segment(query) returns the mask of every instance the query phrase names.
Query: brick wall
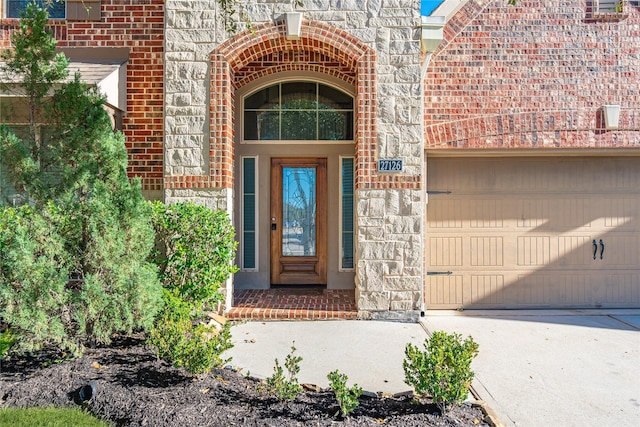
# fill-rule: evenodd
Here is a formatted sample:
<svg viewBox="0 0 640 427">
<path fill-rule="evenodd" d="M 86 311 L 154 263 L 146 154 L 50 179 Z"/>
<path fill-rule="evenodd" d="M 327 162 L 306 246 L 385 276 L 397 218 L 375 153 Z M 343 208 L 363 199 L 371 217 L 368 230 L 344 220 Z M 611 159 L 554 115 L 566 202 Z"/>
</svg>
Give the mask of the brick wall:
<svg viewBox="0 0 640 427">
<path fill-rule="evenodd" d="M 445 27 L 445 38 L 430 60 L 425 82 L 425 145 L 428 149 L 453 148 L 599 148 L 640 146 L 640 31 L 640 8 L 637 2 L 625 2 L 625 13 L 619 19 L 593 20 L 590 0 L 552 0 L 518 1 L 518 7 L 509 6 L 506 1 L 471 0 Z M 619 130 L 605 130 L 601 109 L 604 104 L 620 104 L 621 110 Z"/>
<path fill-rule="evenodd" d="M 147 195 L 161 195 L 163 171 L 163 64 L 164 0 L 101 0 L 101 21 L 77 21 L 51 20 L 51 27 L 60 47 L 128 47 L 130 57 L 127 67 L 127 109 L 123 121 L 123 131 L 126 137 L 126 144 L 129 155 L 129 175 L 141 177 L 143 189 Z M 11 31 L 19 24 L 17 19 L 0 19 L 0 48 L 9 48 Z"/>
</svg>

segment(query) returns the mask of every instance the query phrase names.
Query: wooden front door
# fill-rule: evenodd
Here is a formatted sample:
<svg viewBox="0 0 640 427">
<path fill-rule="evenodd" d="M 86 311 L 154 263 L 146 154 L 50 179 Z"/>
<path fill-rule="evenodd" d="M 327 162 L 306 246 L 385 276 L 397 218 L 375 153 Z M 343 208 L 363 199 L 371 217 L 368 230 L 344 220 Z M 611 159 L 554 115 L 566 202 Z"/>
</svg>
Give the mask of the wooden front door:
<svg viewBox="0 0 640 427">
<path fill-rule="evenodd" d="M 326 221 L 327 213 L 327 158 L 273 158 L 271 165 L 271 283 L 278 285 L 326 285 L 327 257 L 326 253 L 327 243 Z"/>
</svg>

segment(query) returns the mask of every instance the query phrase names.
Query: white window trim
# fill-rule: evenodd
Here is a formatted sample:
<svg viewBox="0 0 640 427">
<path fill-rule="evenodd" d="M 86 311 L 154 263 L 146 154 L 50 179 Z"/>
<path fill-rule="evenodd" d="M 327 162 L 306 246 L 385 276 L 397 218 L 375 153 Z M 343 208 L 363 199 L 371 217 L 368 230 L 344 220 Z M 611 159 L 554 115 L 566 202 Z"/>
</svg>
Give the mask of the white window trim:
<svg viewBox="0 0 640 427">
<path fill-rule="evenodd" d="M 344 252 L 343 243 L 343 192 L 342 194 L 343 186 L 343 176 L 342 172 L 343 162 L 344 159 L 353 159 L 354 165 L 354 185 L 355 183 L 355 156 L 349 155 L 340 155 L 339 158 L 339 210 L 338 233 L 339 250 L 338 263 L 338 272 L 354 272 L 356 263 L 355 256 L 355 230 L 353 230 L 354 236 L 354 268 L 342 268 L 342 261 Z M 355 187 L 353 196 L 354 200 L 354 229 L 355 227 Z"/>
<path fill-rule="evenodd" d="M 259 272 L 259 223 L 258 219 L 259 193 L 259 188 L 258 184 L 259 180 L 259 156 L 242 156 L 240 160 L 241 173 L 240 176 L 240 231 L 239 235 L 240 253 L 241 266 L 240 271 L 245 272 Z M 244 215 L 245 211 L 244 198 L 244 179 L 245 175 L 244 170 L 245 169 L 244 162 L 245 158 L 253 158 L 255 166 L 254 174 L 255 204 L 256 209 L 254 210 L 255 238 L 254 246 L 255 266 L 254 268 L 244 268 L 244 253 L 245 249 L 244 242 Z"/>
<path fill-rule="evenodd" d="M 354 100 L 353 115 L 353 120 L 354 138 L 357 131 L 357 101 L 355 89 L 354 87 L 337 78 L 316 72 L 307 72 L 291 71 L 289 72 L 284 72 L 258 79 L 244 86 L 236 92 L 236 98 L 237 102 L 236 109 L 237 113 L 235 130 L 241 144 L 272 145 L 302 144 L 307 145 L 353 145 L 355 140 L 246 140 L 244 138 L 244 102 L 245 98 L 260 90 L 273 85 L 283 83 L 297 81 L 323 84 L 332 87 L 345 93 L 351 96 Z"/>
</svg>

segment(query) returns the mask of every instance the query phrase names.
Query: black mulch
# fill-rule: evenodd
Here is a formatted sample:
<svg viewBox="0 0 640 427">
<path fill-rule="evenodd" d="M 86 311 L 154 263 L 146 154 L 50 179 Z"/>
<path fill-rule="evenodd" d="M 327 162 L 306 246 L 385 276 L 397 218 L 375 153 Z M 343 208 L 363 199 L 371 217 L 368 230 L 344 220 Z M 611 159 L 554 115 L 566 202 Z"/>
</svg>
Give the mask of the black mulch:
<svg viewBox="0 0 640 427">
<path fill-rule="evenodd" d="M 216 370 L 205 376 L 194 377 L 157 358 L 144 344 L 140 338 L 118 338 L 108 347 L 88 349 L 83 357 L 59 362 L 64 355 L 54 352 L 44 352 L 26 357 L 5 359 L 0 367 L 0 407 L 63 406 L 67 407 L 82 406 L 92 413 L 119 426 L 319 426 L 486 426 L 481 409 L 470 404 L 454 409 L 447 416 L 441 416 L 436 406 L 430 402 L 413 403 L 411 395 L 385 398 L 363 396 L 359 407 L 346 420 L 338 416 L 338 405 L 331 390 L 306 391 L 292 402 L 284 403 L 259 391 L 260 381 L 226 369 Z"/>
</svg>

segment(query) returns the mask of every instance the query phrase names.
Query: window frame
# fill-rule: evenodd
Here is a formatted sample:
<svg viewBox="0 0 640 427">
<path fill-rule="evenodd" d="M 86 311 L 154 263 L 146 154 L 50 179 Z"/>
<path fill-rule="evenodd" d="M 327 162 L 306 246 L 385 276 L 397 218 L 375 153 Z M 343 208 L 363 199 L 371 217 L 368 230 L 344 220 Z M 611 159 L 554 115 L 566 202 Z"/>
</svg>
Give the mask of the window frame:
<svg viewBox="0 0 640 427">
<path fill-rule="evenodd" d="M 345 144 L 355 144 L 357 129 L 357 101 L 354 88 L 343 81 L 336 78 L 329 78 L 325 75 L 320 73 L 312 72 L 298 73 L 300 72 L 286 72 L 278 74 L 279 78 L 267 77 L 251 83 L 242 88 L 237 97 L 237 119 L 235 128 L 241 144 L 273 145 L 286 144 L 314 145 Z M 313 83 L 327 86 L 340 91 L 353 98 L 353 107 L 352 111 L 353 121 L 353 139 L 345 140 L 249 140 L 244 138 L 245 99 L 260 91 L 273 86 L 291 82 Z"/>
</svg>

